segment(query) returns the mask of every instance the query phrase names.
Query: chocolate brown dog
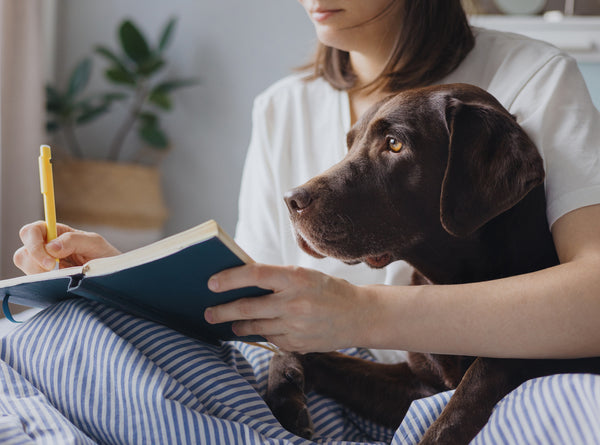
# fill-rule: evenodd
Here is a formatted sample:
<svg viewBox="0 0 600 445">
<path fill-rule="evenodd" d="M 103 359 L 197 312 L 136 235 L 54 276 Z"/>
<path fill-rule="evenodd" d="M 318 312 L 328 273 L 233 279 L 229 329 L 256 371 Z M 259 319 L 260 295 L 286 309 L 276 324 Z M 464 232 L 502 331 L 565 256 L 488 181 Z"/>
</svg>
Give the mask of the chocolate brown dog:
<svg viewBox="0 0 600 445">
<path fill-rule="evenodd" d="M 461 83 L 405 91 L 381 102 L 366 113 L 347 135 L 348 154 L 340 163 L 284 196 L 300 247 L 316 257 L 332 256 L 348 263 L 364 262 L 377 269 L 397 260 L 405 260 L 415 267 L 412 284 L 451 284 L 483 281 L 526 273 L 556 265 L 558 261 L 546 217 L 543 162 L 532 141 L 496 99 L 480 88 Z M 516 360 L 410 353 L 408 362 L 394 365 L 377 364 L 336 353 L 304 355 L 283 353 L 275 355 L 271 364 L 267 402 L 284 427 L 307 438 L 313 433 L 303 391 L 314 390 L 335 398 L 363 416 L 391 427 L 399 426 L 412 400 L 456 387 L 455 395 L 421 441 L 428 444 L 467 444 L 487 422 L 493 408 L 500 399 L 529 378 L 564 372 L 600 372 L 600 358 L 569 360 Z"/>
</svg>

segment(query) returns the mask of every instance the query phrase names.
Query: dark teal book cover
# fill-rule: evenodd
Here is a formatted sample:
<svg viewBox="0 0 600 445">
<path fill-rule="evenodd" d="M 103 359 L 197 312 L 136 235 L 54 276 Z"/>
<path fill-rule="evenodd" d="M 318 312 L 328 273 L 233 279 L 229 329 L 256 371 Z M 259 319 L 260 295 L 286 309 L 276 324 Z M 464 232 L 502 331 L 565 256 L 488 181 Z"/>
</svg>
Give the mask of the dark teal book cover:
<svg viewBox="0 0 600 445">
<path fill-rule="evenodd" d="M 231 329 L 231 324 L 209 325 L 204 318 L 204 312 L 207 307 L 235 300 L 239 298 L 263 295 L 268 292 L 258 288 L 245 288 L 222 293 L 212 293 L 206 285 L 210 276 L 222 270 L 242 265 L 249 261 L 241 258 L 228 247 L 233 242 L 216 233 L 208 238 L 193 242 L 166 255 L 126 267 L 119 266 L 109 273 L 93 274 L 93 261 L 88 268 L 83 267 L 80 273 L 52 278 L 52 273 L 47 274 L 51 278 L 35 281 L 27 281 L 20 283 L 14 279 L 0 282 L 0 289 L 5 296 L 9 294 L 9 301 L 30 306 L 43 307 L 68 298 L 81 297 L 101 302 L 133 314 L 168 326 L 192 337 L 211 342 L 236 339 L 255 341 L 265 341 L 259 337 L 236 338 Z"/>
</svg>

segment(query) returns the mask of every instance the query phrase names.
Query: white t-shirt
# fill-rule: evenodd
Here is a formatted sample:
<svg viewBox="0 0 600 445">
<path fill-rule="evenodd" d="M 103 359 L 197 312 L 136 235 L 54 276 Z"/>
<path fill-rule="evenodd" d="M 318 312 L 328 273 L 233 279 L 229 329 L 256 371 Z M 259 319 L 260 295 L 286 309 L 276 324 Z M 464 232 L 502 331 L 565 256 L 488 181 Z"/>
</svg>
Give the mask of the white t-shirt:
<svg viewBox="0 0 600 445">
<path fill-rule="evenodd" d="M 412 270 L 404 263 L 396 262 L 383 269 L 372 269 L 362 264 L 350 267 L 335 259 L 316 259 L 303 252 L 296 244 L 283 198 L 285 192 L 301 184 L 341 160 L 346 154 L 345 136 L 350 127 L 350 111 L 347 93 L 333 89 L 325 80 L 304 81 L 301 75 L 294 75 L 281 80 L 256 98 L 253 113 L 253 131 L 242 180 L 236 240 L 256 261 L 273 264 L 298 265 L 315 269 L 346 279 L 355 284 L 407 284 Z M 476 85 L 490 92 L 511 112 L 536 144 L 544 160 L 546 179 L 547 211 L 550 224 L 566 213 L 580 207 L 600 203 L 600 113 L 593 105 L 583 79 L 573 59 L 552 46 L 522 36 L 475 28 L 476 45 L 457 69 L 439 83 L 463 82 Z"/>
</svg>

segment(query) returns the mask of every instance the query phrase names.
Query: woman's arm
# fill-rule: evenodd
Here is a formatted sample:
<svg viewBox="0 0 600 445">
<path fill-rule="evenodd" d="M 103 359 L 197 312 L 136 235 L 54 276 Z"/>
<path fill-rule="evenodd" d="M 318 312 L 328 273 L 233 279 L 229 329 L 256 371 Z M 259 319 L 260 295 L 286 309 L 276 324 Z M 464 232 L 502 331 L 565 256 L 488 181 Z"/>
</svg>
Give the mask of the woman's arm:
<svg viewBox="0 0 600 445">
<path fill-rule="evenodd" d="M 402 295 L 401 304 L 394 304 L 394 288 L 381 288 L 373 291 L 377 304 L 386 309 L 379 311 L 384 318 L 373 325 L 368 342 L 383 348 L 406 348 L 410 350 L 469 355 L 534 358 L 562 358 L 600 355 L 600 226 L 600 204 L 579 209 L 562 216 L 553 226 L 553 235 L 561 264 L 538 272 L 492 281 L 462 285 L 417 287 Z M 393 328 L 386 332 L 384 325 Z M 394 338 L 403 339 L 394 344 Z"/>
<path fill-rule="evenodd" d="M 222 272 L 211 279 L 210 286 L 218 291 L 250 285 L 271 289 L 275 293 L 255 299 L 246 299 L 209 309 L 206 319 L 212 322 L 243 320 L 235 323 L 234 328 L 239 335 L 261 334 L 285 349 L 302 351 L 324 351 L 353 346 L 497 357 L 562 358 L 600 355 L 600 223 L 600 204 L 578 209 L 563 216 L 554 225 L 552 230 L 561 265 L 537 272 L 493 281 L 459 285 L 404 286 L 375 286 L 357 287 L 343 281 L 310 270 L 259 265 L 247 266 Z"/>
</svg>

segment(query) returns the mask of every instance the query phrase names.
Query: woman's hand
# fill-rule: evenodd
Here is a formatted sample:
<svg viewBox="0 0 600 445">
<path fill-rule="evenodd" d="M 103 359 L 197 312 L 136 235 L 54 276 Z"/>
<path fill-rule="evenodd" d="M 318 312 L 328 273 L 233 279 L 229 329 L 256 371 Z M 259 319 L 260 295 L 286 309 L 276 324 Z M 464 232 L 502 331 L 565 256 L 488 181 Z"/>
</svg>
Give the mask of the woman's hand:
<svg viewBox="0 0 600 445">
<path fill-rule="evenodd" d="M 216 293 L 246 286 L 255 286 L 273 291 L 274 293 L 259 297 L 240 299 L 230 303 L 210 308 L 205 312 L 205 318 L 210 323 L 218 323 L 234 321 L 233 329 L 237 336 L 260 335 L 285 350 L 304 352 L 323 352 L 363 344 L 363 339 L 359 335 L 365 335 L 371 322 L 372 307 L 366 288 L 357 287 L 344 280 L 332 277 L 313 270 L 294 267 L 283 267 L 258 264 L 252 264 L 219 272 L 209 280 L 209 288 Z"/>
<path fill-rule="evenodd" d="M 63 224 L 57 224 L 58 237 L 46 245 L 46 225 L 44 221 L 39 221 L 23 226 L 19 233 L 23 246 L 14 253 L 13 261 L 17 267 L 27 274 L 31 274 L 49 271 L 55 267 L 56 259 L 60 259 L 60 268 L 82 265 L 92 259 L 117 255 L 121 252 L 96 233 L 80 231 Z"/>
</svg>

